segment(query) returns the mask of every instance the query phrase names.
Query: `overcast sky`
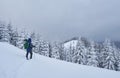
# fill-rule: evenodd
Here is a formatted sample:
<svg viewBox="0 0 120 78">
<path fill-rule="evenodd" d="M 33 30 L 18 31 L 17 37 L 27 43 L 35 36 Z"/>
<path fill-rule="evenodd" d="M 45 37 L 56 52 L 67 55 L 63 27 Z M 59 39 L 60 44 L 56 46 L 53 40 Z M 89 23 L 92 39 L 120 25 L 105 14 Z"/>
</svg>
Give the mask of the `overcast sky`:
<svg viewBox="0 0 120 78">
<path fill-rule="evenodd" d="M 82 36 L 86 37 L 90 39 L 98 40 L 102 40 L 106 38 L 110 38 L 114 40 L 120 40 L 120 0 L 0 0 L 0 20 L 11 21 L 14 26 L 20 29 L 23 28 L 25 28 L 30 31 L 35 31 L 42 35 L 42 36 L 48 40 L 63 40 L 71 38 L 75 36 Z"/>
</svg>

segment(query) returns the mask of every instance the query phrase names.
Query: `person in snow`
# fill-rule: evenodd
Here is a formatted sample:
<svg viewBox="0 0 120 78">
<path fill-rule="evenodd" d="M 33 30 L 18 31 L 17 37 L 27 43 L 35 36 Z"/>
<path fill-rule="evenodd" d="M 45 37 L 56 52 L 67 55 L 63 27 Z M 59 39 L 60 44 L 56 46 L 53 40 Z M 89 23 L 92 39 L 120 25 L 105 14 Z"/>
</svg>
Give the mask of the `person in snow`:
<svg viewBox="0 0 120 78">
<path fill-rule="evenodd" d="M 24 41 L 25 41 L 24 47 L 27 51 L 26 56 L 27 61 L 29 59 L 28 56 L 30 53 L 30 59 L 32 59 L 32 55 L 33 55 L 32 51 L 33 47 L 36 47 L 34 46 L 33 46 L 31 38 L 27 39 L 29 40 L 25 39 Z"/>
</svg>

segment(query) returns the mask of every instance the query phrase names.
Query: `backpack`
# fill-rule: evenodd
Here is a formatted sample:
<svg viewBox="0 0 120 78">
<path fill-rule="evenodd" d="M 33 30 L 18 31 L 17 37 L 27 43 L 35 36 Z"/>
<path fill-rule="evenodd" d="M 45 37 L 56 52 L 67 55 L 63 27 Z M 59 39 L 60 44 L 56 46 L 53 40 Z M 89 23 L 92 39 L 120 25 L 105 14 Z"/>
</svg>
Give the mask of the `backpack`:
<svg viewBox="0 0 120 78">
<path fill-rule="evenodd" d="M 26 41 L 24 44 L 24 49 L 27 49 L 29 47 L 29 43 Z"/>
</svg>

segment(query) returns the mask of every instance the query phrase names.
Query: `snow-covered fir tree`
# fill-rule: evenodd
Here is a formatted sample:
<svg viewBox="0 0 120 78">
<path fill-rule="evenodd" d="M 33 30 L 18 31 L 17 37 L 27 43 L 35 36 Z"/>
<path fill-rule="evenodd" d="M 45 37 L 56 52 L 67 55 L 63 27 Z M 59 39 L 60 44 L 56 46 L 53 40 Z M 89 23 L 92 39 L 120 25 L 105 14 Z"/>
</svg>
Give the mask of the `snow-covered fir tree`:
<svg viewBox="0 0 120 78">
<path fill-rule="evenodd" d="M 40 41 L 39 50 L 39 54 L 49 57 L 49 42 L 42 40 L 44 41 Z"/>
<path fill-rule="evenodd" d="M 19 35 L 17 29 L 13 32 L 13 36 L 11 42 L 12 40 L 12 45 L 16 46 L 17 48 L 19 46 L 19 42 L 18 44 L 19 39 Z"/>
<path fill-rule="evenodd" d="M 8 39 L 10 44 L 12 44 L 13 37 L 14 33 L 13 34 L 14 31 L 12 26 L 10 22 L 7 27 L 8 31 L 8 36 L 9 34 Z"/>
<path fill-rule="evenodd" d="M 60 59 L 60 51 L 59 44 L 56 42 L 54 42 L 52 46 L 52 58 L 59 59 Z"/>
<path fill-rule="evenodd" d="M 0 20 L 0 41 L 4 42 L 8 42 L 9 41 L 8 38 L 9 36 L 8 32 L 7 27 L 4 22 L 1 22 Z"/>
<path fill-rule="evenodd" d="M 49 45 L 49 57 L 52 58 L 52 44 L 51 43 L 47 44 Z"/>
<path fill-rule="evenodd" d="M 113 55 L 115 59 L 114 68 L 114 70 L 119 71 L 120 71 L 120 50 L 115 47 L 117 46 L 114 46 L 114 54 Z"/>
<path fill-rule="evenodd" d="M 115 66 L 116 61 L 115 58 L 115 52 L 117 51 L 116 48 L 115 48 L 113 43 L 108 39 L 107 38 L 103 44 L 104 46 L 102 52 L 102 56 L 103 60 L 102 58 L 104 68 L 110 69 L 111 70 L 115 70 L 116 69 Z"/>
<path fill-rule="evenodd" d="M 66 49 L 66 61 L 70 62 L 74 61 L 72 59 L 74 52 L 73 51 L 73 47 L 71 43 L 70 42 L 70 46 Z"/>
<path fill-rule="evenodd" d="M 65 62 L 66 58 L 66 52 L 64 50 L 64 44 L 61 44 L 60 42 L 59 46 L 60 56 L 60 60 L 64 60 Z"/>
<path fill-rule="evenodd" d="M 87 53 L 88 61 L 87 65 L 93 66 L 97 67 L 98 65 L 97 56 L 98 58 L 97 53 L 98 52 L 96 43 L 93 41 L 90 42 L 91 44 L 88 49 L 88 55 Z"/>
<path fill-rule="evenodd" d="M 76 50 L 74 53 L 74 55 L 73 59 L 75 63 L 86 65 L 87 63 L 87 53 L 88 51 L 85 46 L 82 40 L 81 39 L 80 37 L 77 43 Z"/>
<path fill-rule="evenodd" d="M 118 47 L 117 50 L 115 53 L 115 63 L 114 66 L 115 64 L 115 69 L 116 71 L 120 71 L 120 49 Z"/>
</svg>

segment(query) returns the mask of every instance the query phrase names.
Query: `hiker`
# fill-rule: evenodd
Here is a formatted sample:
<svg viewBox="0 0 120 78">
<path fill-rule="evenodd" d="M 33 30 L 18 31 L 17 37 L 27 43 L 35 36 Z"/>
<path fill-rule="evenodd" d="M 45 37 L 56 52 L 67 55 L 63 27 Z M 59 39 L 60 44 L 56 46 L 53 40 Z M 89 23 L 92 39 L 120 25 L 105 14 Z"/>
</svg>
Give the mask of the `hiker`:
<svg viewBox="0 0 120 78">
<path fill-rule="evenodd" d="M 27 61 L 29 59 L 28 56 L 30 53 L 30 59 L 32 59 L 32 54 L 33 56 L 32 49 L 32 48 L 36 46 L 33 46 L 31 38 L 27 39 L 29 40 L 25 39 L 24 41 L 25 41 L 24 47 L 27 51 L 26 56 Z"/>
</svg>

